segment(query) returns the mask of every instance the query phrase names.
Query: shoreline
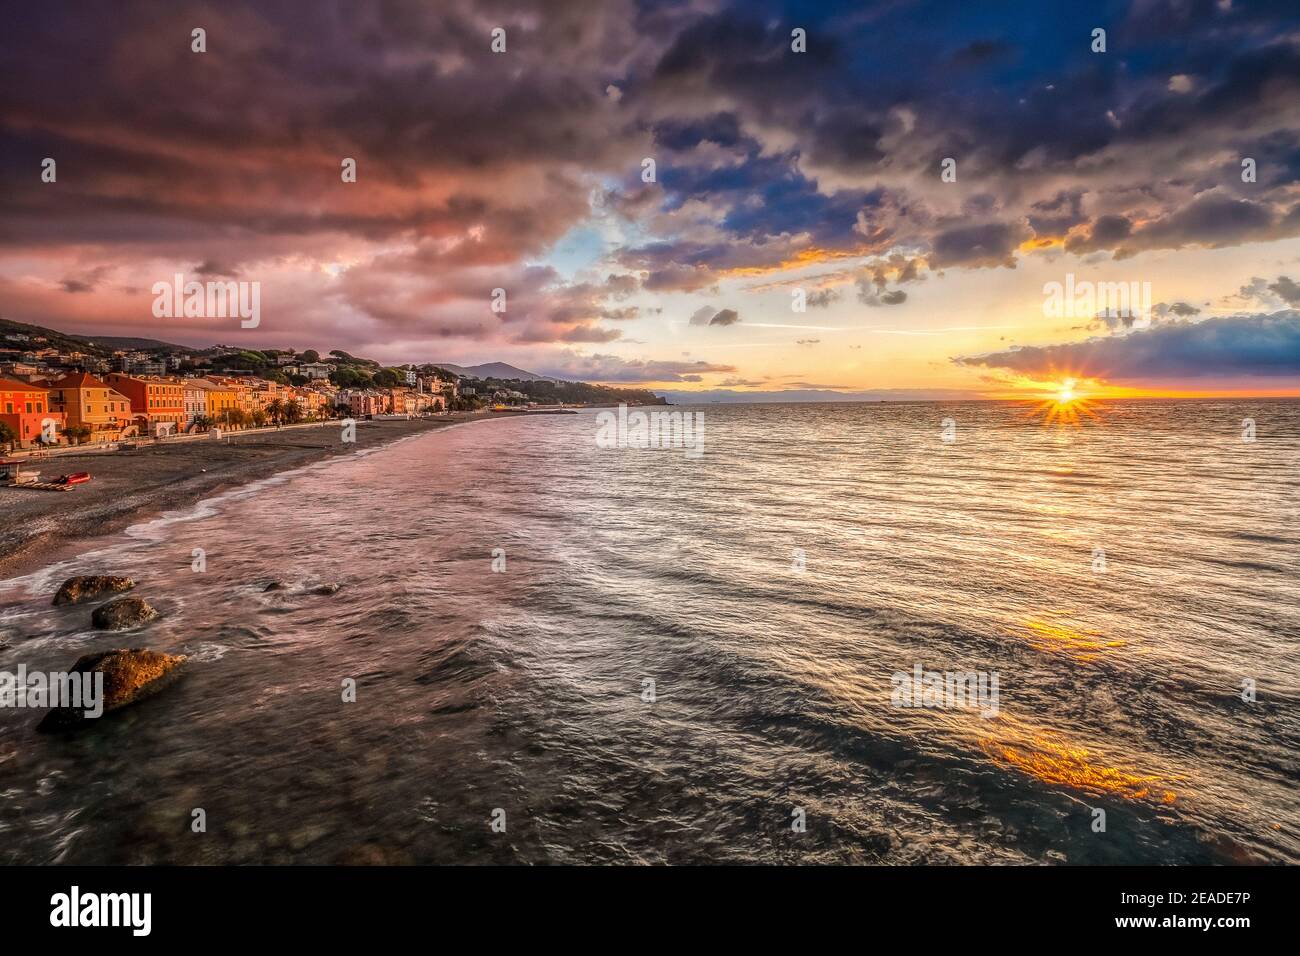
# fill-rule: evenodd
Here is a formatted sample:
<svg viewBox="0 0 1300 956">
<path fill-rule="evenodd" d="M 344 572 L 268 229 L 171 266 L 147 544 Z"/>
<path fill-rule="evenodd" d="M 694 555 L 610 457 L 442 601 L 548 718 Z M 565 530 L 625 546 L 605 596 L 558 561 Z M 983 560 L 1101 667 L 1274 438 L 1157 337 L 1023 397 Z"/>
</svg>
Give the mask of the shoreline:
<svg viewBox="0 0 1300 956">
<path fill-rule="evenodd" d="M 7 519 L 0 531 L 0 581 L 25 575 L 53 562 L 71 557 L 90 539 L 112 534 L 149 517 L 194 505 L 205 498 L 312 463 L 461 423 L 509 417 L 480 413 L 456 413 L 437 419 L 363 421 L 358 424 L 355 444 L 339 441 L 339 422 L 271 432 L 229 433 L 221 440 L 164 443 L 133 451 L 69 453 L 32 462 L 44 472 L 89 470 L 93 480 L 67 493 L 0 487 L 0 509 Z"/>
</svg>

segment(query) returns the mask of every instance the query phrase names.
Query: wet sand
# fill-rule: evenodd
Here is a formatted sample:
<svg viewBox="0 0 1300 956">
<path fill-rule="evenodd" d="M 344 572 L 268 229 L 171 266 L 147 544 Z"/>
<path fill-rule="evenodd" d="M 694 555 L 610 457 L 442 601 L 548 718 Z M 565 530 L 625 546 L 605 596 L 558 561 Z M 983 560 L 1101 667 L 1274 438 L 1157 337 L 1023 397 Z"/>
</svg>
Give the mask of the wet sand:
<svg viewBox="0 0 1300 956">
<path fill-rule="evenodd" d="M 67 472 L 89 471 L 93 480 L 66 492 L 0 487 L 0 579 L 22 574 L 75 552 L 78 542 L 121 529 L 152 514 L 188 506 L 215 493 L 312 462 L 468 420 L 485 420 L 491 417 L 483 413 L 455 413 L 439 419 L 358 422 L 355 444 L 342 442 L 340 422 L 249 433 L 226 433 L 222 439 L 182 440 L 143 447 L 133 451 L 90 451 L 33 459 L 29 467 L 47 481 Z"/>
</svg>

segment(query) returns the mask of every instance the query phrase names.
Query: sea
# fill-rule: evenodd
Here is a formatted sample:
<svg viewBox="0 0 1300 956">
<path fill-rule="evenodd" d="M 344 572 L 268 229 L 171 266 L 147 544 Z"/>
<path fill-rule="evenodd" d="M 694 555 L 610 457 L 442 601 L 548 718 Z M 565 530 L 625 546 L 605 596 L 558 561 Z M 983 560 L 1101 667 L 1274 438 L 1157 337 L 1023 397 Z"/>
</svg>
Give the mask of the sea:
<svg viewBox="0 0 1300 956">
<path fill-rule="evenodd" d="M 659 409 L 696 416 L 698 450 L 599 440 L 609 411 L 472 421 L 309 465 L 140 522 L 34 572 L 0 582 L 0 671 L 66 671 L 81 655 L 124 645 L 189 655 L 184 678 L 158 695 L 66 735 L 37 734 L 34 710 L 0 707 L 0 862 L 103 864 L 1229 864 L 1300 863 L 1300 401 L 1258 400 L 707 405 Z M 129 574 L 161 617 L 140 629 L 111 635 L 92 629 L 88 606 L 51 607 L 51 595 L 66 576 L 89 573 Z"/>
</svg>

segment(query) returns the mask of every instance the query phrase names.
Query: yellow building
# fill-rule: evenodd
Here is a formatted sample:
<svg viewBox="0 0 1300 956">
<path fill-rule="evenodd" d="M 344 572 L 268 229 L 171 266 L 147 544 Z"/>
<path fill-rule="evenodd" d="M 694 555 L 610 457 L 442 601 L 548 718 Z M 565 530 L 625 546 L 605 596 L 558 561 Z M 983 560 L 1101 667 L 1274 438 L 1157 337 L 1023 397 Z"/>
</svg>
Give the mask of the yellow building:
<svg viewBox="0 0 1300 956">
<path fill-rule="evenodd" d="M 205 396 L 205 414 L 215 425 L 230 427 L 232 424 L 229 412 L 242 411 L 239 389 L 233 384 L 205 379 L 194 379 L 187 383 L 190 387 L 201 389 Z"/>
<path fill-rule="evenodd" d="M 62 412 L 65 417 L 64 429 L 74 429 L 83 426 L 90 429 L 90 440 L 115 440 L 137 433 L 130 399 L 107 383 L 85 372 L 75 372 L 48 385 L 50 394 L 49 403 L 52 410 Z"/>
</svg>

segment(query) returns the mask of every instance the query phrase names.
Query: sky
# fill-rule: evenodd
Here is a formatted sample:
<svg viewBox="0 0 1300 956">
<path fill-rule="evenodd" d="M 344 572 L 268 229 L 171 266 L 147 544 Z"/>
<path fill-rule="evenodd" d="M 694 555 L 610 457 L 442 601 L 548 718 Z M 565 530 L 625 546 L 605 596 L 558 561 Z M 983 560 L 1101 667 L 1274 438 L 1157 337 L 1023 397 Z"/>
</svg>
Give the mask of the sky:
<svg viewBox="0 0 1300 956">
<path fill-rule="evenodd" d="M 564 378 L 738 397 L 1012 397 L 1053 391 L 1063 380 L 1100 395 L 1300 395 L 1300 9 L 1293 1 L 1191 0 L 1077 3 L 832 2 L 387 0 L 383 2 L 51 2 L 8 5 L 0 49 L 0 317 L 69 331 L 254 348 L 338 349 L 391 363 L 500 361 Z M 255 329 L 226 316 L 156 317 L 154 283 L 185 280 L 259 283 L 262 318 Z"/>
</svg>

